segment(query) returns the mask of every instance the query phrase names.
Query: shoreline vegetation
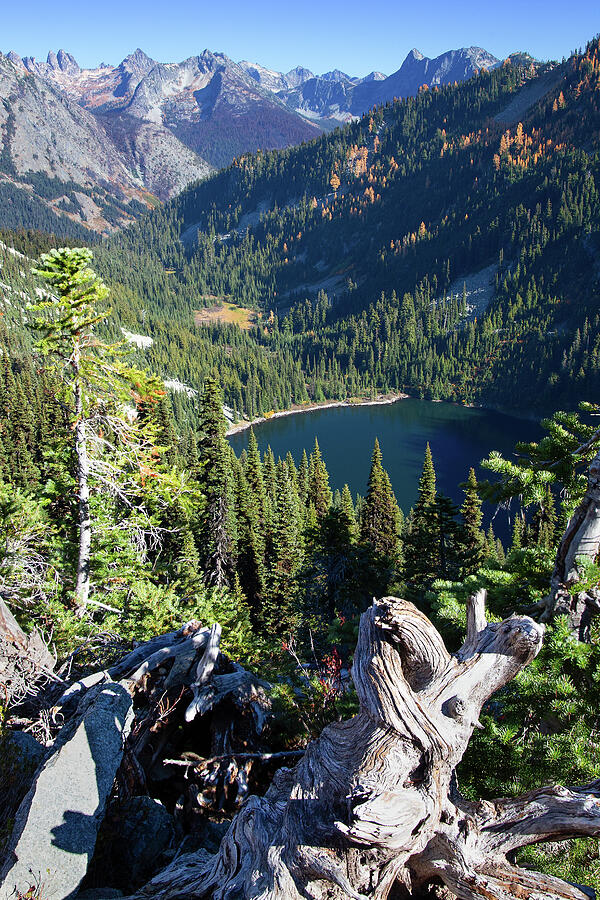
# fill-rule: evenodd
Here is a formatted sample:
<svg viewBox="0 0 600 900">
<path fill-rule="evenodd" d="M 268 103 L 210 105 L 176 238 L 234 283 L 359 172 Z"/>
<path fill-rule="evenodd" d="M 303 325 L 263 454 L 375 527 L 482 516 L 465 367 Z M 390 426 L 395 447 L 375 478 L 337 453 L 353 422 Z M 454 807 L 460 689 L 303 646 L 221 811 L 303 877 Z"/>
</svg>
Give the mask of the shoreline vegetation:
<svg viewBox="0 0 600 900">
<path fill-rule="evenodd" d="M 410 395 L 403 392 L 383 395 L 372 399 L 351 398 L 333 401 L 325 401 L 294 405 L 288 409 L 275 412 L 250 420 L 245 420 L 232 424 L 225 433 L 227 437 L 231 436 L 254 426 L 259 425 L 277 418 L 309 412 L 327 408 L 384 405 L 392 404 L 410 397 Z"/>
</svg>

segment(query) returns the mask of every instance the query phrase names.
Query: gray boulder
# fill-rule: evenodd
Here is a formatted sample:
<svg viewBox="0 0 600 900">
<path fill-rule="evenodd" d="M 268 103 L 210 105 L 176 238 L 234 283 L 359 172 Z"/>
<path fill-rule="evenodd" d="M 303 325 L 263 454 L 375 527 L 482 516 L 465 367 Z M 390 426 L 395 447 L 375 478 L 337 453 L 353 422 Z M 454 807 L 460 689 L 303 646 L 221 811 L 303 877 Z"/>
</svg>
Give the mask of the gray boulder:
<svg viewBox="0 0 600 900">
<path fill-rule="evenodd" d="M 126 800 L 112 807 L 106 817 L 99 836 L 98 849 L 105 866 L 111 872 L 111 882 L 128 891 L 134 891 L 151 878 L 160 863 L 161 854 L 168 848 L 174 837 L 174 819 L 161 803 L 148 796 L 138 796 Z M 94 873 L 93 877 L 97 877 L 94 866 Z"/>
<path fill-rule="evenodd" d="M 35 885 L 46 900 L 62 900 L 74 896 L 86 872 L 96 844 L 97 834 L 123 753 L 123 748 L 133 717 L 131 696 L 122 685 L 110 682 L 91 689 L 82 701 L 77 715 L 62 728 L 48 758 L 37 773 L 30 789 L 19 807 L 0 879 L 0 900 L 14 899 L 16 891 L 25 894 L 31 885 Z"/>
<path fill-rule="evenodd" d="M 33 736 L 26 732 L 20 731 L 11 731 L 6 735 L 6 740 L 8 752 L 14 752 L 18 757 L 20 762 L 29 769 L 36 769 L 47 755 L 47 751 L 45 747 L 36 740 Z"/>
</svg>

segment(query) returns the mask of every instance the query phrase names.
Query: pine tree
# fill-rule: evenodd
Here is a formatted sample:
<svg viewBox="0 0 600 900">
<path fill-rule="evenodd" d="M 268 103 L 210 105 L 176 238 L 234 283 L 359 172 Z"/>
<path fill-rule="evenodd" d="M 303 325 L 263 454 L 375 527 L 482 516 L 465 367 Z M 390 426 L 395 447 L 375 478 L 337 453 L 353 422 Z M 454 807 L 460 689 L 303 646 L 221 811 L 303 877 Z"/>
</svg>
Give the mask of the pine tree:
<svg viewBox="0 0 600 900">
<path fill-rule="evenodd" d="M 474 468 L 470 467 L 469 474 L 464 490 L 465 497 L 461 510 L 462 521 L 464 526 L 463 535 L 463 554 L 462 569 L 463 577 L 477 572 L 483 559 L 484 536 L 481 530 L 482 516 L 482 502 L 477 491 L 477 481 Z"/>
<path fill-rule="evenodd" d="M 217 586 L 229 585 L 232 577 L 232 545 L 233 515 L 230 458 L 230 449 L 225 437 L 226 428 L 221 391 L 215 377 L 208 377 L 205 382 L 201 403 L 200 423 L 201 435 L 199 443 L 202 479 L 201 484 L 206 499 L 202 519 L 200 545 L 203 556 L 203 564 L 207 583 Z"/>
<path fill-rule="evenodd" d="M 41 335 L 37 345 L 38 351 L 54 360 L 61 376 L 61 385 L 70 413 L 76 469 L 79 531 L 75 599 L 78 614 L 83 615 L 89 599 L 92 547 L 92 521 L 90 498 L 95 472 L 111 472 L 111 490 L 123 493 L 132 486 L 117 488 L 117 481 L 127 468 L 132 472 L 154 474 L 154 434 L 144 432 L 139 423 L 127 416 L 127 407 L 132 401 L 161 395 L 162 386 L 159 380 L 126 364 L 117 346 L 101 341 L 96 329 L 109 315 L 96 307 L 108 296 L 108 288 L 91 268 L 92 252 L 86 248 L 62 248 L 43 254 L 35 272 L 49 284 L 52 292 L 33 307 L 35 318 L 32 325 Z M 113 461 L 107 462 L 108 431 L 112 440 Z M 102 465 L 95 463 L 100 454 L 105 457 Z M 142 514 L 139 503 L 136 512 Z"/>
<path fill-rule="evenodd" d="M 328 513 L 332 500 L 332 493 L 329 484 L 329 476 L 319 448 L 318 440 L 315 437 L 315 445 L 310 457 L 307 482 L 307 502 L 311 504 L 314 508 L 317 520 L 321 519 Z"/>
</svg>

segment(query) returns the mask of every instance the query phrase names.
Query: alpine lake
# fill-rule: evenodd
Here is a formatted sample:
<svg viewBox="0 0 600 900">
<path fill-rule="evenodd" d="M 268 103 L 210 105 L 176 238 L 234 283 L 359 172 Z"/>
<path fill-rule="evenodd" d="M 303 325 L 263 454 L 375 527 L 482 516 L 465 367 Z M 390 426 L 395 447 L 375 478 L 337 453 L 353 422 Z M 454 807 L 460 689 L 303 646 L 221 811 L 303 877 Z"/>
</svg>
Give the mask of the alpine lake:
<svg viewBox="0 0 600 900">
<path fill-rule="evenodd" d="M 310 455 L 316 437 L 329 472 L 331 489 L 341 489 L 347 482 L 353 495 L 365 494 L 374 442 L 378 438 L 383 457 L 383 464 L 388 472 L 400 507 L 406 514 L 415 503 L 426 444 L 430 444 L 436 472 L 438 490 L 451 497 L 458 506 L 463 502 L 464 494 L 460 486 L 467 478 L 470 466 L 474 466 L 478 480 L 495 477 L 478 464 L 494 449 L 506 456 L 512 454 L 517 441 L 539 440 L 542 434 L 539 424 L 535 421 L 493 410 L 408 398 L 389 404 L 328 407 L 270 419 L 253 427 L 261 453 L 270 446 L 276 459 L 290 451 L 297 465 L 305 448 Z M 487 508 L 484 525 L 494 516 L 494 531 L 505 541 L 509 535 L 511 511 Z M 231 445 L 238 456 L 247 447 L 250 431 L 246 429 L 229 436 Z"/>
</svg>

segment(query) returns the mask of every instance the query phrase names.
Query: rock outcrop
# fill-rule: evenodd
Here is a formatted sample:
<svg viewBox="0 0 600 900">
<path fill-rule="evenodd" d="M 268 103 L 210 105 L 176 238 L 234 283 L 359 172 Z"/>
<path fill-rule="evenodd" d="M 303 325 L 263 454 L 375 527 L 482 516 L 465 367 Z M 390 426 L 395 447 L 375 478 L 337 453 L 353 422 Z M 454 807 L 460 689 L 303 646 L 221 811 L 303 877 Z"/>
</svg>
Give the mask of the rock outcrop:
<svg viewBox="0 0 600 900">
<path fill-rule="evenodd" d="M 228 818 L 239 808 L 257 781 L 289 756 L 265 752 L 261 737 L 271 710 L 264 683 L 219 652 L 220 626 L 204 627 L 198 622 L 189 622 L 176 632 L 158 636 L 134 649 L 108 670 L 92 672 L 70 686 L 58 697 L 46 688 L 39 704 L 44 722 L 66 720 L 49 749 L 41 748 L 26 734 L 13 733 L 2 739 L 2 758 L 13 771 L 12 776 L 0 767 L 0 785 L 17 783 L 11 798 L 19 804 L 4 860 L 0 862 L 0 900 L 8 900 L 33 888 L 45 900 L 68 900 L 85 880 L 84 889 L 117 890 L 134 891 L 169 861 L 164 855 L 177 835 L 180 844 L 187 834 L 196 847 L 199 835 L 209 833 L 209 813 Z M 40 764 L 33 777 L 19 748 L 24 747 L 33 765 Z M 0 825 L 7 827 L 10 817 L 0 817 Z"/>
<path fill-rule="evenodd" d="M 97 835 L 121 760 L 133 717 L 131 696 L 122 685 L 108 682 L 91 689 L 83 700 L 76 718 L 62 729 L 49 756 L 35 776 L 32 786 L 18 810 L 1 877 L 0 899 L 9 900 L 18 892 L 24 895 L 33 887 L 47 900 L 64 900 L 76 891 L 85 875 L 94 852 Z"/>
<path fill-rule="evenodd" d="M 204 627 L 194 621 L 137 647 L 106 671 L 94 671 L 69 687 L 54 704 L 67 719 L 20 807 L 3 872 L 0 900 L 32 887 L 48 900 L 71 900 L 81 883 L 86 896 L 104 900 L 122 890 L 137 890 L 137 900 L 195 897 L 247 900 L 297 900 L 327 896 L 331 900 L 381 900 L 393 896 L 421 896 L 441 880 L 450 894 L 465 900 L 512 900 L 523 896 L 562 900 L 588 900 L 589 890 L 512 864 L 516 849 L 536 842 L 600 834 L 600 781 L 579 788 L 545 787 L 519 798 L 473 803 L 460 796 L 455 774 L 486 700 L 510 681 L 539 652 L 545 628 L 524 615 L 488 624 L 483 590 L 467 601 L 467 636 L 459 651 L 450 655 L 434 625 L 412 604 L 390 596 L 374 602 L 361 618 L 352 672 L 360 706 L 356 717 L 327 726 L 293 769 L 284 767 L 295 752 L 267 753 L 260 740 L 271 710 L 263 683 L 219 652 L 220 626 Z M 252 767 L 269 765 L 278 758 L 266 784 Z"/>
</svg>

